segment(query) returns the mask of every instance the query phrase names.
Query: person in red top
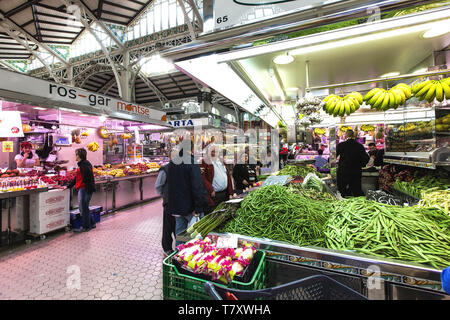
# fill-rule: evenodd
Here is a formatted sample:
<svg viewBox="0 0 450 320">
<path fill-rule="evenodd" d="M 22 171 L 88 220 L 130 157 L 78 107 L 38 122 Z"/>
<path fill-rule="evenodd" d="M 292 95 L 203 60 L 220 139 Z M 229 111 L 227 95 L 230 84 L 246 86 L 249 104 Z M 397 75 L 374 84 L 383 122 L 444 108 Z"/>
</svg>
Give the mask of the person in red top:
<svg viewBox="0 0 450 320">
<path fill-rule="evenodd" d="M 83 148 L 78 148 L 75 152 L 76 159 L 78 163 L 78 168 L 75 179 L 69 184 L 68 188 L 75 186 L 78 192 L 78 198 L 80 214 L 81 214 L 83 222 L 83 227 L 79 229 L 74 229 L 75 232 L 88 231 L 95 227 L 95 223 L 93 221 L 90 214 L 89 205 L 92 195 L 95 190 L 95 180 L 91 163 L 86 159 L 87 155 L 87 151 Z"/>
<path fill-rule="evenodd" d="M 231 176 L 222 159 L 219 155 L 219 150 L 217 146 L 212 144 L 207 147 L 207 149 L 205 157 L 200 165 L 204 183 L 207 192 L 208 204 L 208 208 L 207 213 L 211 213 L 221 202 L 226 201 L 233 195 L 233 185 Z"/>
</svg>

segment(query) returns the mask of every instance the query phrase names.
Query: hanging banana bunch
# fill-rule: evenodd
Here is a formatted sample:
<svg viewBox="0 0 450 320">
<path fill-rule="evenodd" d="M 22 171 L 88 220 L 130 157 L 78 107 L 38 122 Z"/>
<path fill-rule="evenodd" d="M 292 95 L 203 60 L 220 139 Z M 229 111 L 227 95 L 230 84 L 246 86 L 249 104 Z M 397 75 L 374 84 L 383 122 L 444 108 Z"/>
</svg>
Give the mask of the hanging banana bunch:
<svg viewBox="0 0 450 320">
<path fill-rule="evenodd" d="M 358 92 L 352 92 L 344 97 L 337 96 L 339 95 L 332 94 L 323 99 L 324 104 L 323 105 L 323 110 L 327 113 L 336 117 L 338 116 L 342 117 L 346 115 L 353 113 L 359 109 L 363 101 L 363 96 Z"/>
<path fill-rule="evenodd" d="M 450 78 L 446 78 L 441 80 L 429 80 L 421 82 L 414 84 L 412 88 L 412 93 L 413 91 L 415 98 L 416 96 L 420 102 L 425 100 L 430 103 L 436 99 L 437 101 L 441 102 L 445 99 L 450 99 Z"/>
<path fill-rule="evenodd" d="M 369 105 L 371 109 L 374 109 L 378 111 L 386 111 L 390 109 L 396 109 L 400 106 L 405 104 L 406 100 L 410 99 L 412 93 L 411 89 L 406 83 L 400 83 L 388 90 L 380 88 L 375 88 L 369 91 L 364 98 L 364 101 Z"/>
</svg>

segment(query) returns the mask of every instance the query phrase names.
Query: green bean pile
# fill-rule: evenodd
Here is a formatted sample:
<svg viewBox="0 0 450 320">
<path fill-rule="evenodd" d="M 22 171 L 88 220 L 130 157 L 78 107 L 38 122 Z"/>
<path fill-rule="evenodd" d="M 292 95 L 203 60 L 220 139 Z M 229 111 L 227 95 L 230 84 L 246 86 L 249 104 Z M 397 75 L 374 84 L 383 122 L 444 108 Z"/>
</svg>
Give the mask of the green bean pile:
<svg viewBox="0 0 450 320">
<path fill-rule="evenodd" d="M 304 178 L 306 177 L 308 173 L 314 173 L 319 177 L 323 176 L 314 168 L 306 166 L 292 165 L 287 165 L 282 169 L 281 169 L 277 175 L 279 176 L 284 175 L 296 176 L 300 176 Z"/>
<path fill-rule="evenodd" d="M 291 193 L 300 195 L 306 198 L 314 200 L 333 201 L 337 199 L 331 194 L 327 192 L 318 192 L 314 189 L 311 189 L 305 188 L 300 184 L 289 184 L 288 189 Z"/>
<path fill-rule="evenodd" d="M 219 232 L 228 232 L 262 238 L 267 238 L 302 246 L 310 245 L 319 246 L 324 246 L 324 228 L 329 216 L 332 212 L 332 201 L 327 202 L 310 199 L 301 194 L 291 192 L 288 188 L 278 185 L 270 185 L 258 189 L 250 193 L 241 203 L 241 208 L 237 210 L 235 218 L 227 222 Z"/>
<path fill-rule="evenodd" d="M 335 212 L 329 219 L 324 231 L 326 246 L 331 249 L 344 250 L 354 250 L 361 253 L 375 256 L 386 257 L 426 264 L 438 269 L 450 266 L 450 239 L 448 219 L 442 213 L 438 213 L 437 209 L 409 207 L 397 207 L 370 201 L 361 197 L 336 201 L 334 207 Z"/>
</svg>

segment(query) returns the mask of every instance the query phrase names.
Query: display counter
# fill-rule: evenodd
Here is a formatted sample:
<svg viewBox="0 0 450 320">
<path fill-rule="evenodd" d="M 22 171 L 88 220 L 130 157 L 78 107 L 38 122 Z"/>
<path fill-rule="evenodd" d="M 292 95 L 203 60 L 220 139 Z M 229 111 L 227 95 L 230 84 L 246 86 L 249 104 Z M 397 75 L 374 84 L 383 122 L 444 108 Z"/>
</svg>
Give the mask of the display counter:
<svg viewBox="0 0 450 320">
<path fill-rule="evenodd" d="M 158 172 L 152 172 L 152 173 L 140 175 L 135 175 L 113 178 L 108 178 L 96 180 L 96 185 L 97 189 L 94 193 L 91 199 L 90 205 L 103 207 L 104 213 L 112 212 L 141 203 L 155 199 L 160 197 L 155 188 L 155 183 L 157 178 Z M 77 192 L 73 190 L 71 200 L 71 208 L 75 208 L 78 207 L 78 201 Z"/>
<path fill-rule="evenodd" d="M 258 249 L 265 250 L 270 272 L 267 276 L 269 280 L 268 286 L 292 281 L 315 274 L 327 274 L 371 299 L 391 300 L 398 299 L 424 299 L 449 300 L 450 298 L 442 289 L 440 278 L 440 270 L 433 269 L 419 264 L 408 263 L 393 259 L 373 257 L 348 251 L 340 251 L 317 247 L 301 247 L 278 241 L 251 237 L 236 234 L 238 241 L 247 241 L 253 243 Z M 191 240 L 185 231 L 177 236 L 177 240 L 184 242 Z M 211 233 L 218 236 L 230 236 L 231 234 Z"/>
<path fill-rule="evenodd" d="M 50 190 L 46 187 L 44 188 L 38 188 L 12 192 L 4 192 L 0 193 L 0 246 L 10 244 L 18 238 L 24 239 L 25 231 L 29 226 L 25 226 L 25 218 L 29 216 L 28 206 L 23 204 L 29 202 L 29 196 L 49 191 Z"/>
<path fill-rule="evenodd" d="M 361 181 L 362 189 L 365 194 L 370 190 L 374 191 L 379 189 L 378 176 L 379 178 L 379 169 L 374 168 L 369 171 L 363 169 L 362 173 L 362 177 Z"/>
</svg>

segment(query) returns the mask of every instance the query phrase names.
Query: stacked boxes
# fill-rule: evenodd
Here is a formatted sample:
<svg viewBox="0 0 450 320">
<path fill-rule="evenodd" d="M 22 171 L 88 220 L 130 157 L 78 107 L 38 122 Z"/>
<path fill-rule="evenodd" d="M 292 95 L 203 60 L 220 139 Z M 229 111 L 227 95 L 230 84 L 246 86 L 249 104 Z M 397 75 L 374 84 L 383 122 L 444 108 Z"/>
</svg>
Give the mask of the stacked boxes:
<svg viewBox="0 0 450 320">
<path fill-rule="evenodd" d="M 69 206 L 70 200 L 70 189 L 62 190 L 57 189 L 46 192 L 30 195 L 30 232 L 36 234 L 42 234 L 68 226 L 70 222 Z"/>
</svg>

